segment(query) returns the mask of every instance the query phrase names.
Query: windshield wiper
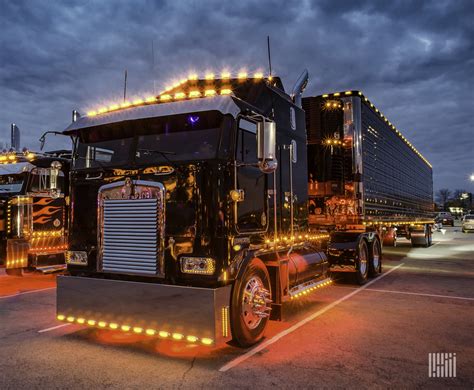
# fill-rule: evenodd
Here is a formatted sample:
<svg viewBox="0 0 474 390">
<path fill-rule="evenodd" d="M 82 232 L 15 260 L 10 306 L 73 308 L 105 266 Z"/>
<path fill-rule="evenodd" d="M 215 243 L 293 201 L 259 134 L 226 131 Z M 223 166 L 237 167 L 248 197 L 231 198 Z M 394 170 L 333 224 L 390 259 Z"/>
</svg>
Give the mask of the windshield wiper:
<svg viewBox="0 0 474 390">
<path fill-rule="evenodd" d="M 176 152 L 158 150 L 142 149 L 137 149 L 138 152 L 141 152 L 147 155 L 157 154 L 162 156 L 172 167 L 176 169 L 177 168 L 175 164 L 166 156 L 169 155 L 176 155 Z"/>
</svg>

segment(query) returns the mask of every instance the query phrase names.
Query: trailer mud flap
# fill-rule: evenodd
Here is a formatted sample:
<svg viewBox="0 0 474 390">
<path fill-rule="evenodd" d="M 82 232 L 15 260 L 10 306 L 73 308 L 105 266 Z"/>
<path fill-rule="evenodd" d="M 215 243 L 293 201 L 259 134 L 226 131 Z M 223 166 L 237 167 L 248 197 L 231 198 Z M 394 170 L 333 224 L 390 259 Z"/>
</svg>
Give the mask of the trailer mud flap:
<svg viewBox="0 0 474 390">
<path fill-rule="evenodd" d="M 214 289 L 166 285 L 149 283 L 100 279 L 84 277 L 57 276 L 57 318 L 63 321 L 107 329 L 119 330 L 127 332 L 141 333 L 145 335 L 213 346 L 219 346 L 231 339 L 229 319 L 229 310 L 231 287 L 230 285 Z"/>
</svg>

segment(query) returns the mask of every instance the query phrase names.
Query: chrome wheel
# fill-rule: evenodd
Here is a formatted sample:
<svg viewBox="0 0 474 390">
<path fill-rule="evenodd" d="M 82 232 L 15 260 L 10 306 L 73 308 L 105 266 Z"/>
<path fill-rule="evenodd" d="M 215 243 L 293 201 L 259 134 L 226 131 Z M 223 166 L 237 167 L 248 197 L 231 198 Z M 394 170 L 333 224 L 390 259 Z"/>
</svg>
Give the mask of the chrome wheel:
<svg viewBox="0 0 474 390">
<path fill-rule="evenodd" d="M 254 329 L 258 327 L 263 318 L 269 317 L 271 309 L 268 305 L 272 302 L 270 298 L 270 292 L 265 288 L 261 278 L 257 276 L 252 276 L 247 282 L 244 288 L 242 297 L 241 314 L 246 327 L 250 329 Z"/>
<path fill-rule="evenodd" d="M 380 251 L 378 243 L 378 241 L 375 241 L 373 247 L 373 267 L 375 271 L 378 271 L 380 264 Z"/>
<path fill-rule="evenodd" d="M 366 274 L 368 264 L 367 255 L 366 251 L 361 250 L 359 254 L 359 269 L 361 274 L 364 275 Z"/>
</svg>

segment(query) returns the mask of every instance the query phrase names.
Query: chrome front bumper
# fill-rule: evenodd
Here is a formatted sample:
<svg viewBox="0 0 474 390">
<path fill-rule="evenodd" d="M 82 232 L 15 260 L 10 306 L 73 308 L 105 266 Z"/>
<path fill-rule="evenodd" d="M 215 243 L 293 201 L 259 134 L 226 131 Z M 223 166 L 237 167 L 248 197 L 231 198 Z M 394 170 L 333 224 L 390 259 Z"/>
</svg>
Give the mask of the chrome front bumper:
<svg viewBox="0 0 474 390">
<path fill-rule="evenodd" d="M 57 316 L 59 320 L 82 325 L 127 332 L 136 333 L 175 340 L 214 346 L 218 346 L 231 339 L 229 319 L 229 312 L 231 285 L 213 289 L 167 285 L 152 283 L 100 279 L 88 277 L 57 276 Z"/>
</svg>

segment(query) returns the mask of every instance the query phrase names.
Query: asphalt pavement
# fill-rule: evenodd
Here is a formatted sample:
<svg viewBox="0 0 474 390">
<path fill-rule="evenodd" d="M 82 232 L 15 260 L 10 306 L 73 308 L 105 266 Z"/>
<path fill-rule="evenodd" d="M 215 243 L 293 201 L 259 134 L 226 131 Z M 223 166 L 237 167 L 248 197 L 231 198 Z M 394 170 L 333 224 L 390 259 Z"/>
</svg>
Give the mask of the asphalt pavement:
<svg viewBox="0 0 474 390">
<path fill-rule="evenodd" d="M 400 240 L 397 248 L 384 248 L 384 274 L 362 288 L 347 281 L 341 281 L 300 301 L 293 302 L 284 308 L 284 321 L 271 322 L 263 342 L 249 349 L 241 349 L 231 345 L 219 349 L 155 340 L 150 338 L 62 324 L 55 321 L 55 299 L 54 276 L 33 274 L 18 278 L 0 274 L 0 389 L 159 388 L 270 388 L 461 388 L 472 389 L 474 385 L 474 234 L 463 234 L 457 226 L 434 234 L 434 245 L 429 248 L 411 248 L 408 241 Z M 456 378 L 429 378 L 429 353 L 456 353 Z"/>
</svg>

